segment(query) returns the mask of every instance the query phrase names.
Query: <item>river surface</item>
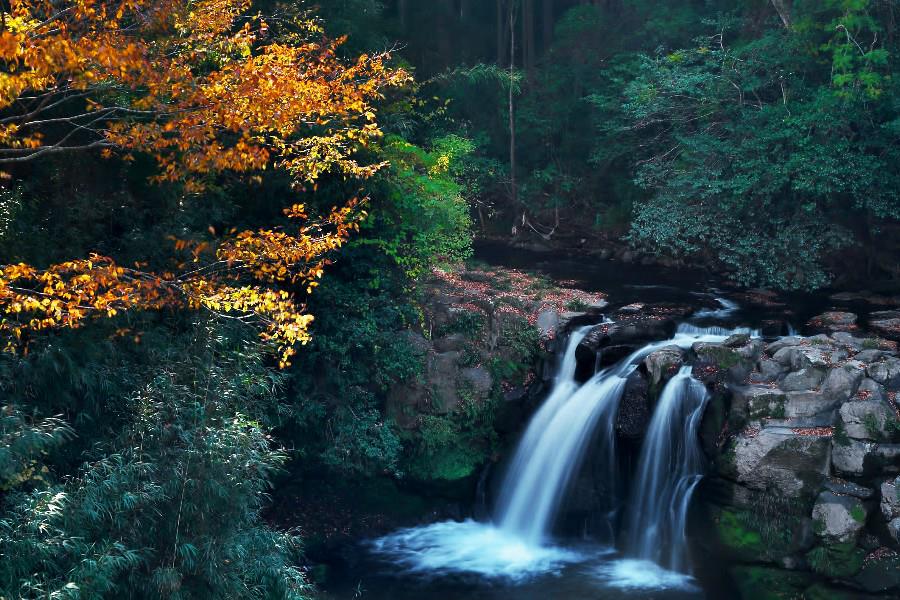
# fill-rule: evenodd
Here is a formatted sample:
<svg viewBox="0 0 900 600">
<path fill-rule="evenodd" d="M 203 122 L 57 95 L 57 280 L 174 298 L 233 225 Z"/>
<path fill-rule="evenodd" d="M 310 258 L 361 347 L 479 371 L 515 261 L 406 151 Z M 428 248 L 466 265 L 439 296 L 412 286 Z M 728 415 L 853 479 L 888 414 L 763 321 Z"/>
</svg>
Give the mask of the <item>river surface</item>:
<svg viewBox="0 0 900 600">
<path fill-rule="evenodd" d="M 626 523 L 615 535 L 617 549 L 611 540 L 557 538 L 552 531 L 554 511 L 592 436 L 591 452 L 597 453 L 596 439 L 611 433 L 624 379 L 649 351 L 673 342 L 687 349 L 695 340 L 720 341 L 739 327 L 760 336 L 762 324 L 769 328 L 769 336 L 792 334 L 812 316 L 835 306 L 825 294 L 782 297 L 760 305 L 748 305 L 740 292 L 700 271 L 674 270 L 529 252 L 500 245 L 480 244 L 476 258 L 493 265 L 536 272 L 571 287 L 608 294 L 612 307 L 635 303 L 665 302 L 691 305 L 698 309 L 672 339 L 655 342 L 582 384 L 574 380 L 574 350 L 579 332 L 574 332 L 558 368 L 553 390 L 524 433 L 507 473 L 491 519 L 440 522 L 397 531 L 377 539 L 359 541 L 338 571 L 331 571 L 322 597 L 331 600 L 366 598 L 374 600 L 548 600 L 651 600 L 671 600 L 727 597 L 727 592 L 707 589 L 690 575 L 694 570 L 684 548 L 685 520 L 692 492 L 702 474 L 702 461 L 696 439 L 706 391 L 684 369 L 663 392 L 648 438 L 635 481 L 638 488 L 619 491 L 610 506 L 610 515 L 625 514 L 627 518 L 610 517 L 610 522 Z M 605 447 L 600 450 L 615 458 L 615 448 Z M 655 538 L 666 547 L 654 547 Z"/>
</svg>

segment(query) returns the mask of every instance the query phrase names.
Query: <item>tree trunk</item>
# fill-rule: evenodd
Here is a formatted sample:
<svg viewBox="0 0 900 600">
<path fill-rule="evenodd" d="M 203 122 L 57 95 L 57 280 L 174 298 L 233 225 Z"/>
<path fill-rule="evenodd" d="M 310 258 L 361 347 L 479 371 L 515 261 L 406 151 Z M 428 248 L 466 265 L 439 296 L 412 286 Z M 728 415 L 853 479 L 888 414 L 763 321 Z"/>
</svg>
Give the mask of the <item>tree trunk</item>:
<svg viewBox="0 0 900 600">
<path fill-rule="evenodd" d="M 509 133 L 510 143 L 509 147 L 511 199 L 514 215 L 517 215 L 518 207 L 518 195 L 516 175 L 516 137 L 514 96 L 515 80 L 515 52 L 516 4 L 515 0 L 510 0 L 508 16 L 509 22 L 509 37 L 510 41 L 509 62 L 508 108 L 509 116 Z M 513 222 L 512 234 L 517 235 L 517 218 Z"/>
<path fill-rule="evenodd" d="M 542 17 L 543 21 L 543 33 L 542 46 L 545 52 L 549 50 L 553 41 L 554 23 L 554 0 L 543 0 L 543 13 Z"/>
<path fill-rule="evenodd" d="M 523 36 L 523 64 L 529 80 L 533 79 L 535 62 L 535 30 L 534 7 L 534 0 L 523 0 L 522 14 Z"/>
<path fill-rule="evenodd" d="M 782 21 L 786 28 L 790 28 L 792 24 L 791 7 L 791 0 L 771 0 L 772 4 L 778 13 Z"/>
</svg>

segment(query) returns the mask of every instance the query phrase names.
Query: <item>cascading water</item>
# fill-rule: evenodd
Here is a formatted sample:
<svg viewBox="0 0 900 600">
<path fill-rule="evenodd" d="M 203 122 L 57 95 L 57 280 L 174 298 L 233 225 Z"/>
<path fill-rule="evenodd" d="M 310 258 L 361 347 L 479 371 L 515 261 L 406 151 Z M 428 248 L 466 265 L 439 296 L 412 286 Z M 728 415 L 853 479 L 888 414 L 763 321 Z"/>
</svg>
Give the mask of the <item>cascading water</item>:
<svg viewBox="0 0 900 600">
<path fill-rule="evenodd" d="M 646 345 L 613 366 L 598 372 L 580 387 L 576 379 L 576 349 L 591 328 L 583 327 L 570 334 L 550 395 L 532 419 L 517 448 L 502 485 L 492 524 L 472 521 L 436 523 L 422 527 L 401 530 L 372 542 L 373 550 L 407 571 L 425 576 L 466 573 L 517 580 L 559 571 L 569 564 L 595 560 L 612 552 L 595 547 L 588 553 L 552 546 L 550 538 L 557 512 L 592 440 L 597 440 L 593 448 L 607 472 L 602 479 L 606 481 L 611 531 L 616 510 L 625 505 L 625 494 L 616 493 L 617 468 L 615 422 L 626 382 L 643 358 L 654 351 L 673 344 L 686 349 L 696 342 L 718 342 L 735 333 L 759 334 L 751 330 L 681 324 L 673 338 Z M 696 437 L 705 399 L 701 384 L 691 378 L 686 368 L 665 388 L 645 442 L 634 492 L 635 504 L 629 512 L 631 546 L 639 560 L 627 559 L 600 564 L 595 573 L 608 585 L 663 587 L 684 585 L 684 576 L 661 570 L 656 564 L 684 570 L 684 524 L 688 503 L 701 471 Z"/>
<path fill-rule="evenodd" d="M 629 531 L 627 547 L 630 553 L 640 558 L 652 561 L 666 568 L 681 572 L 689 571 L 685 537 L 687 514 L 692 493 L 702 476 L 703 456 L 699 443 L 698 432 L 708 396 L 705 386 L 691 376 L 691 367 L 684 367 L 664 388 L 649 427 L 641 453 L 628 518 Z"/>
</svg>

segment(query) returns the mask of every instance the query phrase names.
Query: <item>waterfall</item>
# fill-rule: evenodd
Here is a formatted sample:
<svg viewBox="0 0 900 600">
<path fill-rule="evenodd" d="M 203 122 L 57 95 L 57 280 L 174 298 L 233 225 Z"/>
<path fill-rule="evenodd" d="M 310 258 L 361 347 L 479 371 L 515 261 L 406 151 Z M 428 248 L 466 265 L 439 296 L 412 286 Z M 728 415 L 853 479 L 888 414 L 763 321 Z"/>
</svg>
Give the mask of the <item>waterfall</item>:
<svg viewBox="0 0 900 600">
<path fill-rule="evenodd" d="M 681 572 L 689 570 L 685 533 L 688 507 L 694 489 L 702 476 L 703 456 L 699 443 L 698 432 L 708 396 L 704 385 L 692 377 L 690 367 L 684 367 L 664 388 L 647 433 L 640 457 L 627 521 L 629 529 L 627 550 L 637 557 L 655 562 L 666 568 Z"/>
<path fill-rule="evenodd" d="M 594 449 L 605 467 L 605 481 L 612 499 L 608 519 L 612 518 L 617 507 L 615 484 L 617 477 L 617 464 L 615 442 L 615 425 L 619 404 L 628 378 L 642 358 L 656 350 L 673 344 L 688 348 L 693 342 L 718 340 L 734 331 L 717 328 L 708 329 L 689 327 L 687 331 L 681 331 L 672 339 L 648 344 L 613 366 L 597 373 L 579 388 L 574 379 L 576 348 L 590 328 L 582 328 L 571 335 L 552 390 L 548 398 L 532 419 L 518 447 L 502 485 L 495 513 L 495 521 L 499 527 L 533 545 L 539 545 L 545 542 L 553 525 L 557 511 L 573 477 L 581 464 L 589 442 L 596 437 L 598 446 Z"/>
</svg>

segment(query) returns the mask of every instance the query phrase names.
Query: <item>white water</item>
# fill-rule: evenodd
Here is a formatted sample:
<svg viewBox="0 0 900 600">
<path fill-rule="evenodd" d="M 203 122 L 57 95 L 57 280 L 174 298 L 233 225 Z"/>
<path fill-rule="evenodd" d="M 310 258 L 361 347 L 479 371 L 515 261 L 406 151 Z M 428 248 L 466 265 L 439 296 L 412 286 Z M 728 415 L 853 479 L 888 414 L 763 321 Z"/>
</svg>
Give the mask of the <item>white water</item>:
<svg viewBox="0 0 900 600">
<path fill-rule="evenodd" d="M 371 543 L 374 551 L 411 573 L 437 575 L 452 573 L 469 573 L 488 578 L 501 578 L 516 582 L 538 575 L 552 574 L 573 563 L 589 563 L 612 550 L 593 548 L 588 554 L 554 546 L 551 536 L 556 514 L 592 440 L 597 440 L 592 448 L 606 464 L 606 482 L 612 499 L 609 517 L 625 502 L 624 494 L 615 494 L 616 468 L 615 421 L 626 380 L 647 354 L 672 344 L 686 349 L 696 342 L 717 342 L 735 333 L 757 334 L 748 328 L 738 330 L 682 324 L 672 339 L 650 343 L 610 368 L 600 371 L 581 386 L 576 381 L 576 349 L 591 327 L 582 328 L 571 333 L 548 398 L 529 423 L 504 478 L 495 513 L 494 523 L 447 522 L 399 531 Z M 654 560 L 683 570 L 683 566 L 644 548 L 653 544 L 638 540 L 639 560 L 604 561 L 593 567 L 589 574 L 608 585 L 625 589 L 684 587 L 690 577 L 662 569 Z M 667 423 L 675 417 L 661 402 L 646 442 L 648 448 L 662 443 L 658 438 L 670 435 L 663 425 L 691 428 L 681 435 L 690 436 L 688 447 L 696 435 L 696 427 L 680 422 Z M 659 502 L 686 510 L 693 484 L 670 488 L 658 485 Z M 666 520 L 655 507 L 648 508 L 656 520 L 683 533 L 683 515 Z M 677 405 L 674 383 L 665 388 L 672 405 Z M 641 489 L 636 497 L 655 498 L 658 493 Z M 691 413 L 699 425 L 703 407 Z M 647 466 L 648 473 L 657 472 L 658 465 Z M 676 379 L 690 378 L 682 372 Z"/>
<path fill-rule="evenodd" d="M 694 318 L 727 318 L 734 314 L 739 308 L 738 304 L 726 298 L 717 297 L 715 299 L 721 308 L 717 309 L 704 309 L 699 311 L 694 314 Z"/>
<path fill-rule="evenodd" d="M 703 455 L 699 444 L 698 431 L 708 397 L 705 386 L 691 376 L 691 367 L 684 367 L 666 386 L 661 395 L 643 445 L 628 514 L 629 537 L 627 547 L 631 554 L 643 559 L 652 561 L 668 569 L 681 572 L 689 571 L 685 534 L 687 514 L 692 493 L 702 477 Z"/>
</svg>

